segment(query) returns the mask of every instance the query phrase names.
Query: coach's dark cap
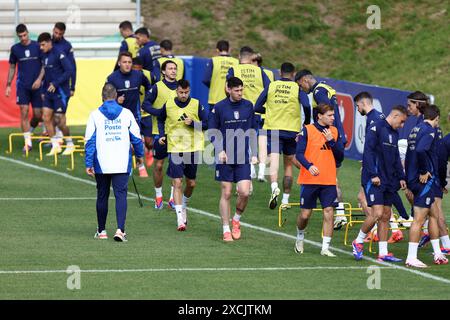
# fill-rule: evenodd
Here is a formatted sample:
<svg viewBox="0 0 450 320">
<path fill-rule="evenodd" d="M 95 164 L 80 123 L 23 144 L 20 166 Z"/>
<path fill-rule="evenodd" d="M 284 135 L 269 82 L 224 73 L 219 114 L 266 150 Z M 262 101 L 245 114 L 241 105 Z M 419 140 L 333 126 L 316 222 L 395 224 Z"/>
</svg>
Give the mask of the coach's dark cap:
<svg viewBox="0 0 450 320">
<path fill-rule="evenodd" d="M 312 75 L 311 71 L 307 70 L 308 69 L 303 69 L 296 73 L 295 77 L 295 81 L 297 81 L 303 77 L 304 76 L 308 75 Z"/>
</svg>

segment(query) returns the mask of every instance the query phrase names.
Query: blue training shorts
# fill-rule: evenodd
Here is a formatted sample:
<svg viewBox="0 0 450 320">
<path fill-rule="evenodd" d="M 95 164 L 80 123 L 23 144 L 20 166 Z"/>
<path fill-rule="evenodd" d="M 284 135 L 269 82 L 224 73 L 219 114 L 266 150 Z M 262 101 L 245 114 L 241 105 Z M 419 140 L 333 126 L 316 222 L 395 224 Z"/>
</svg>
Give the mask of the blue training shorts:
<svg viewBox="0 0 450 320">
<path fill-rule="evenodd" d="M 154 157 L 154 158 L 158 160 L 162 160 L 168 157 L 167 146 L 167 138 L 166 140 L 166 144 L 162 145 L 159 142 L 159 135 L 154 135 L 153 151 Z"/>
<path fill-rule="evenodd" d="M 322 208 L 333 207 L 337 207 L 338 205 L 336 185 L 308 185 L 304 184 L 306 185 L 302 185 L 300 195 L 300 202 L 301 208 L 306 209 L 313 209 L 317 207 L 317 199 L 319 199 L 321 204 Z"/>
<path fill-rule="evenodd" d="M 197 169 L 197 165 L 199 160 L 200 152 L 189 152 L 187 153 L 169 153 L 168 157 L 169 159 L 169 164 L 167 170 L 167 175 L 172 179 L 185 177 L 192 180 L 196 178 Z"/>
<path fill-rule="evenodd" d="M 18 105 L 29 105 L 31 102 L 32 108 L 42 108 L 42 100 L 41 93 L 40 89 L 35 90 L 23 88 L 21 85 L 18 85 L 16 89 L 16 97 L 17 95 L 16 101 Z"/>
<path fill-rule="evenodd" d="M 142 117 L 140 121 L 141 134 L 145 137 L 152 137 L 152 117 L 150 116 L 145 116 L 147 117 Z"/>
<path fill-rule="evenodd" d="M 43 106 L 48 108 L 53 109 L 54 113 L 58 113 L 65 114 L 67 110 L 69 95 L 67 95 L 61 90 L 56 89 L 58 90 L 57 91 L 53 93 L 47 92 L 44 93 L 44 97 Z"/>
<path fill-rule="evenodd" d="M 373 182 L 369 182 L 366 186 L 363 186 L 368 206 L 370 207 L 374 205 L 392 206 L 394 200 L 395 194 L 381 186 L 376 186 L 371 183 Z"/>
<path fill-rule="evenodd" d="M 408 187 L 414 195 L 414 206 L 416 206 L 422 208 L 430 208 L 434 201 L 435 193 L 437 187 L 434 187 L 434 181 L 435 180 L 431 179 L 425 184 L 418 183 L 413 185 L 408 186 Z"/>
<path fill-rule="evenodd" d="M 215 179 L 218 181 L 232 182 L 236 183 L 243 180 L 251 180 L 251 169 L 250 164 L 216 164 L 216 172 Z"/>
<path fill-rule="evenodd" d="M 272 135 L 271 130 L 267 130 L 267 136 L 268 154 L 275 153 L 277 153 L 287 155 L 295 155 L 296 151 L 297 143 L 295 140 L 295 137 L 291 138 L 283 137 L 278 137 L 278 139 L 274 138 L 275 140 L 276 141 L 272 141 Z"/>
</svg>

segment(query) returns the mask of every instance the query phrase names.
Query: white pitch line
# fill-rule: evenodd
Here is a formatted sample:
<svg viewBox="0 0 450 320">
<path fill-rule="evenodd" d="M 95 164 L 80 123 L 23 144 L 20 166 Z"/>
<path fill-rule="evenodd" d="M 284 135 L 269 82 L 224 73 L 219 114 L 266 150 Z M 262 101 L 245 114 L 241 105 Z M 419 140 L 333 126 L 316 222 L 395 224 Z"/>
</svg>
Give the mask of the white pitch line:
<svg viewBox="0 0 450 320">
<path fill-rule="evenodd" d="M 25 198 L 13 197 L 15 198 L 0 198 L 0 201 L 35 201 L 44 200 L 51 201 L 70 200 L 97 200 L 97 198 L 95 197 L 63 197 L 57 198 L 45 197 Z M 115 198 L 111 197 L 110 196 L 109 200 L 115 200 Z"/>
<path fill-rule="evenodd" d="M 244 271 L 242 272 L 251 271 L 251 272 L 258 271 L 266 272 L 269 271 L 294 271 L 317 270 L 367 270 L 369 267 L 355 266 L 314 266 L 312 267 L 260 267 L 250 268 L 252 267 L 244 268 L 213 268 L 209 267 L 203 268 L 160 268 L 138 269 L 96 269 L 86 270 L 80 269 L 79 273 L 111 273 L 156 272 L 225 272 Z M 68 269 L 70 270 L 0 270 L 0 274 L 35 274 L 58 273 L 71 273 L 79 271 Z M 381 269 L 394 269 L 391 267 L 378 267 Z"/>
<path fill-rule="evenodd" d="M 441 283 L 450 284 L 450 279 L 440 277 L 425 272 L 386 262 L 380 262 L 373 258 L 364 256 L 363 259 L 374 263 L 411 273 L 429 279 L 441 282 Z M 88 180 L 72 176 L 71 175 L 35 165 L 2 156 L 0 156 L 0 159 L 27 167 L 61 176 L 66 178 L 85 183 L 96 186 L 95 182 Z M 241 225 L 246 227 L 252 229 L 275 235 L 294 240 L 296 239 L 296 237 L 288 234 L 257 226 L 242 222 Z M 209 212 L 194 208 L 188 207 L 189 211 L 190 211 L 218 220 L 222 218 Z M 333 247 L 329 248 L 333 250 L 346 255 L 353 256 L 352 252 Z M 305 243 L 319 248 L 323 247 L 321 243 L 305 239 Z M 143 196 L 140 197 L 145 200 L 154 201 L 153 199 Z M 135 193 L 129 192 L 127 193 L 136 197 L 138 196 Z M 441 266 L 445 268 L 447 266 Z"/>
</svg>

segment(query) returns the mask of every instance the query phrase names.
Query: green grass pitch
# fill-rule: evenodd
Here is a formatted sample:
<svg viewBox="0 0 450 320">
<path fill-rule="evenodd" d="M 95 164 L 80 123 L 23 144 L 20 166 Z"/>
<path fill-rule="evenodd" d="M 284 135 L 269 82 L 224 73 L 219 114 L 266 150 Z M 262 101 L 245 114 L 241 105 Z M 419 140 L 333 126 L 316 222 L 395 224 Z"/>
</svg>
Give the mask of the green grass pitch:
<svg viewBox="0 0 450 320">
<path fill-rule="evenodd" d="M 268 183 L 253 182 L 254 191 L 243 217 L 242 240 L 223 244 L 218 209 L 220 189 L 212 168 L 204 164 L 199 168 L 197 183 L 188 212 L 189 223 L 187 232 L 177 232 L 175 213 L 166 207 L 161 211 L 154 210 L 151 199 L 154 195 L 152 179 L 135 177 L 139 190 L 144 198 L 144 207 L 140 209 L 130 180 L 126 229 L 129 241 L 125 243 L 117 243 L 111 238 L 116 228 L 113 196 L 111 200 L 107 226 L 110 239 L 103 241 L 93 240 L 96 224 L 95 201 L 96 191 L 94 181 L 84 174 L 84 158 L 76 155 L 76 171 L 67 171 L 68 158 L 61 156 L 58 167 L 54 167 L 50 158 L 38 163 L 38 152 L 34 149 L 26 159 L 20 152 L 23 140 L 15 139 L 13 155 L 6 154 L 9 133 L 18 129 L 0 129 L 0 166 L 1 170 L 0 195 L 1 232 L 0 287 L 0 299 L 274 299 L 450 299 L 450 266 L 434 266 L 430 247 L 419 250 L 419 256 L 430 268 L 412 271 L 402 265 L 379 264 L 374 260 L 376 256 L 367 252 L 367 260 L 356 262 L 351 255 L 351 247 L 343 245 L 344 231 L 336 231 L 331 243 L 338 257 L 334 259 L 321 256 L 317 244 L 321 242 L 321 216 L 314 213 L 306 235 L 305 253 L 301 255 L 294 254 L 295 224 L 298 206 L 288 210 L 286 225 L 280 229 L 277 224 L 277 212 L 267 208 L 270 187 Z M 339 174 L 345 201 L 356 205 L 356 197 L 359 187 L 359 162 L 346 159 Z M 80 289 L 68 290 L 66 268 L 73 265 L 81 267 Z M 368 289 L 369 266 L 380 266 L 380 289 Z M 398 257 L 405 258 L 407 251 L 407 231 L 406 239 L 389 247 Z M 294 186 L 290 201 L 299 201 L 299 186 Z M 448 197 L 442 202 L 449 221 L 450 201 Z M 169 179 L 165 178 L 163 193 L 167 199 L 169 190 Z M 75 127 L 72 134 L 84 134 L 84 127 Z M 354 237 L 359 228 L 354 227 L 349 238 Z"/>
</svg>

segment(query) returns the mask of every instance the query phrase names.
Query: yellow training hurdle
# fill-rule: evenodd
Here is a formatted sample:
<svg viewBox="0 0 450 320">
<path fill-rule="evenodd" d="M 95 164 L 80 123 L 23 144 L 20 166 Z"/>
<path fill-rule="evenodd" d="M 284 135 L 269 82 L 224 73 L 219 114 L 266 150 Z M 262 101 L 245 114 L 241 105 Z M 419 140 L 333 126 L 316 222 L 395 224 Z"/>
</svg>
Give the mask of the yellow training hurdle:
<svg viewBox="0 0 450 320">
<path fill-rule="evenodd" d="M 344 209 L 344 213 L 334 213 L 334 217 L 347 217 L 347 223 L 345 228 L 344 239 L 344 245 L 348 245 L 348 233 L 350 228 L 357 224 L 362 224 L 364 219 L 360 220 L 357 218 L 366 216 L 362 212 L 362 208 L 357 207 L 353 207 L 350 203 L 343 203 Z M 283 211 L 287 209 L 287 207 L 296 206 L 300 206 L 300 203 L 289 203 L 284 205 L 280 205 L 278 209 L 278 226 L 283 227 L 287 219 L 285 217 L 283 221 Z M 312 210 L 314 212 L 322 212 L 322 209 L 317 208 Z M 357 211 L 357 214 L 353 213 Z"/>
</svg>

